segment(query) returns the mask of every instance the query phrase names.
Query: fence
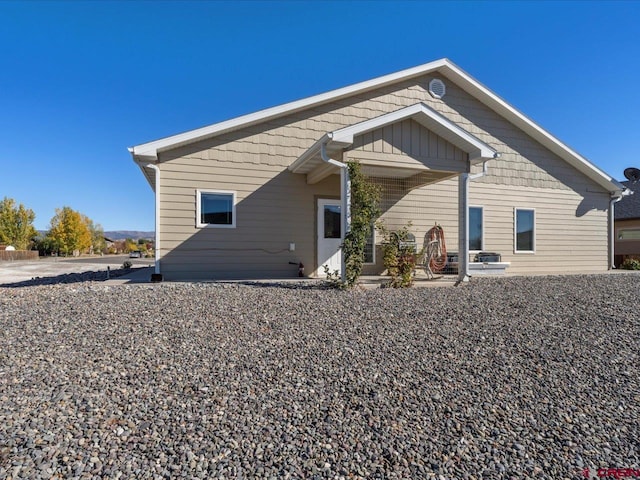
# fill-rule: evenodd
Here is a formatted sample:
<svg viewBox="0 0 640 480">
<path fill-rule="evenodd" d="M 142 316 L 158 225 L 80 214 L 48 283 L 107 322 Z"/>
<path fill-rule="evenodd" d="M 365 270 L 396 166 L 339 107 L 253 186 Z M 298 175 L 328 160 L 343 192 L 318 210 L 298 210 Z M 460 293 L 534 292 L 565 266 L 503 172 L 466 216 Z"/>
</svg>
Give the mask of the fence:
<svg viewBox="0 0 640 480">
<path fill-rule="evenodd" d="M 34 260 L 38 260 L 39 256 L 39 252 L 36 250 L 0 250 L 0 261 L 17 261 Z"/>
</svg>

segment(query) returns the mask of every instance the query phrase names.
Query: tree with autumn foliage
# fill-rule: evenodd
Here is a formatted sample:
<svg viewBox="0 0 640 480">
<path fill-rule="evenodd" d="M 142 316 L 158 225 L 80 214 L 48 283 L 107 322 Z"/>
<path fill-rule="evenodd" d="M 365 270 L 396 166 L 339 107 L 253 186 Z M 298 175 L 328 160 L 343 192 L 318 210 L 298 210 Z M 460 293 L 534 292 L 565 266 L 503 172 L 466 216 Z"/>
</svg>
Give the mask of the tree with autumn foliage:
<svg viewBox="0 0 640 480">
<path fill-rule="evenodd" d="M 14 246 L 17 250 L 24 250 L 28 249 L 33 239 L 38 234 L 33 225 L 35 217 L 33 210 L 27 208 L 22 204 L 17 205 L 14 199 L 5 197 L 0 203 L 0 243 Z"/>
<path fill-rule="evenodd" d="M 92 246 L 92 237 L 90 229 L 87 223 L 87 217 L 65 205 L 62 209 L 56 209 L 56 212 L 50 223 L 50 229 L 47 235 L 55 246 L 55 250 L 63 254 L 67 255 L 71 254 L 75 251 L 84 251 L 88 249 Z"/>
<path fill-rule="evenodd" d="M 83 219 L 89 230 L 91 237 L 91 244 L 90 248 L 92 253 L 101 252 L 106 249 L 106 242 L 104 237 L 104 233 L 103 229 L 101 225 L 93 222 L 88 216 L 82 215 Z"/>
</svg>

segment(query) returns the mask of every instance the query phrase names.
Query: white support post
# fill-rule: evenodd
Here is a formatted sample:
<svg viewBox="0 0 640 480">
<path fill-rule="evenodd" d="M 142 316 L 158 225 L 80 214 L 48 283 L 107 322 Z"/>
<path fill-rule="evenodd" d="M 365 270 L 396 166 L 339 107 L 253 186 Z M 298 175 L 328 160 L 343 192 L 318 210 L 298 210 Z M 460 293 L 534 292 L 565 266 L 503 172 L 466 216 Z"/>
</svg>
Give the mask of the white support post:
<svg viewBox="0 0 640 480">
<path fill-rule="evenodd" d="M 608 214 L 609 240 L 608 251 L 608 258 L 609 262 L 608 269 L 609 270 L 615 269 L 615 215 L 614 211 L 615 207 L 615 202 L 612 200 L 610 203 Z"/>
<path fill-rule="evenodd" d="M 617 196 L 613 196 L 610 201 L 608 213 L 609 239 L 608 258 L 609 262 L 608 269 L 609 270 L 615 269 L 615 243 L 616 239 L 615 230 L 615 203 L 621 200 L 625 192 L 621 193 L 623 194 Z"/>
<path fill-rule="evenodd" d="M 347 234 L 350 230 L 351 220 L 351 182 L 347 166 L 340 168 L 341 186 L 341 221 L 342 225 L 341 232 L 341 241 L 343 245 Z M 341 253 L 341 278 L 342 282 L 346 282 L 346 267 L 344 249 Z"/>
<path fill-rule="evenodd" d="M 458 282 L 469 282 L 468 270 L 469 256 L 469 227 L 468 208 L 469 186 L 470 177 L 469 173 L 462 173 L 459 177 L 459 187 L 458 185 L 459 195 L 458 203 L 459 209 L 459 218 L 458 227 L 459 233 L 458 252 Z"/>
<path fill-rule="evenodd" d="M 320 148 L 321 160 L 340 169 L 341 187 L 341 244 L 344 244 L 346 234 L 350 231 L 351 219 L 351 183 L 348 170 L 348 166 L 344 163 L 331 159 L 326 152 L 326 142 L 322 142 Z M 346 269 L 344 251 L 341 251 L 341 279 L 343 283 L 346 281 Z"/>
</svg>

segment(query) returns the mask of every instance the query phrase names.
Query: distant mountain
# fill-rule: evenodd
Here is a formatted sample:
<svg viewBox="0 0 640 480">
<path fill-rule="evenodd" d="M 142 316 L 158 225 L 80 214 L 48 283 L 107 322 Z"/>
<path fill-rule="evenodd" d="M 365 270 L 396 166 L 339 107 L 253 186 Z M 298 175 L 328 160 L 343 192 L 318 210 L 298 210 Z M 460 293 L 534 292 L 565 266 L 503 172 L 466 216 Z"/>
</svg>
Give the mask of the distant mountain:
<svg viewBox="0 0 640 480">
<path fill-rule="evenodd" d="M 155 232 L 151 231 L 105 231 L 104 236 L 112 240 L 121 240 L 129 238 L 136 240 L 140 239 L 153 240 L 155 236 Z"/>
</svg>

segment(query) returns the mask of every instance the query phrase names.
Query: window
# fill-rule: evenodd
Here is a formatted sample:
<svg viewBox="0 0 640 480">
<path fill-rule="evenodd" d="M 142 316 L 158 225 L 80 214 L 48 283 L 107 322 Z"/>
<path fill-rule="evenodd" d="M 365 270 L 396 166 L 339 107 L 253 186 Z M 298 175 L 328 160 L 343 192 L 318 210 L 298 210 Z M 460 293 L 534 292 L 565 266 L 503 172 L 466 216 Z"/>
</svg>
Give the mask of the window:
<svg viewBox="0 0 640 480">
<path fill-rule="evenodd" d="M 204 227 L 229 228 L 235 228 L 235 192 L 221 191 L 209 191 L 197 190 L 197 227 Z"/>
<path fill-rule="evenodd" d="M 535 252 L 535 210 L 531 209 L 521 209 L 515 208 L 515 252 Z"/>
<path fill-rule="evenodd" d="M 623 229 L 619 229 L 617 237 L 618 240 L 640 240 L 640 228 L 627 228 Z"/>
<path fill-rule="evenodd" d="M 340 206 L 330 205 L 324 205 L 324 238 L 337 239 L 341 239 L 341 215 Z"/>
<path fill-rule="evenodd" d="M 479 251 L 483 250 L 483 207 L 469 207 L 469 251 Z"/>
</svg>

